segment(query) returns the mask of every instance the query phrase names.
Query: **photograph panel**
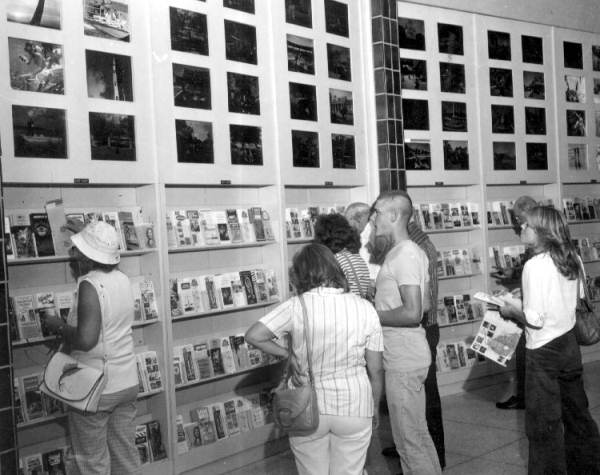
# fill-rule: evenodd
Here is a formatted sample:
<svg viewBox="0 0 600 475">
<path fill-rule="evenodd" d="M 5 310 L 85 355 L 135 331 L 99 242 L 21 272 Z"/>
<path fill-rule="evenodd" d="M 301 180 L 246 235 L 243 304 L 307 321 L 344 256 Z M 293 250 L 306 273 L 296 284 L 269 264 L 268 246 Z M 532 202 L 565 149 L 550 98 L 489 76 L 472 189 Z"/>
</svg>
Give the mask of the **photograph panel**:
<svg viewBox="0 0 600 475">
<path fill-rule="evenodd" d="M 314 74 L 315 72 L 314 61 L 315 63 L 313 41 L 312 39 L 300 37 L 295 35 L 287 34 L 287 47 L 288 69 L 289 71 L 307 74 Z M 328 44 L 328 60 L 329 58 L 329 47 L 332 46 Z M 330 67 L 330 78 L 331 76 L 331 65 Z"/>
<path fill-rule="evenodd" d="M 212 124 L 208 122 L 175 119 L 177 150 L 177 161 L 181 163 L 214 163 L 213 138 Z"/>
<path fill-rule="evenodd" d="M 127 0 L 113 0 L 109 1 L 101 0 L 83 0 L 83 9 L 84 31 L 85 35 L 128 42 L 130 39 L 129 9 Z"/>
<path fill-rule="evenodd" d="M 6 0 L 7 21 L 14 22 L 33 26 L 37 26 L 61 30 L 61 10 L 62 0 L 47 0 L 43 1 L 37 0 Z"/>
<path fill-rule="evenodd" d="M 444 62 L 440 62 L 440 86 L 442 92 L 457 93 L 465 94 L 465 70 L 464 65 Z"/>
<path fill-rule="evenodd" d="M 344 3 L 333 0 L 325 0 L 325 28 L 327 33 L 329 33 L 345 37 L 349 37 L 348 12 L 348 5 Z"/>
<path fill-rule="evenodd" d="M 525 107 L 525 123 L 526 129 L 525 133 L 529 135 L 546 135 L 546 117 L 544 108 L 530 107 Z"/>
<path fill-rule="evenodd" d="M 498 68 L 489 68 L 490 92 L 490 96 L 513 97 L 513 89 L 512 72 L 510 69 Z"/>
<path fill-rule="evenodd" d="M 331 134 L 332 148 L 333 168 L 348 169 L 356 169 L 355 144 L 355 140 L 353 135 L 343 134 Z"/>
<path fill-rule="evenodd" d="M 251 114 L 256 115 L 260 115 L 259 82 L 258 77 L 235 73 L 227 72 L 228 98 L 228 102 L 229 112 Z"/>
<path fill-rule="evenodd" d="M 317 121 L 316 87 L 312 85 L 290 82 L 289 85 L 290 107 L 291 118 L 294 119 Z"/>
<path fill-rule="evenodd" d="M 256 13 L 255 12 L 255 5 L 254 0 L 223 0 L 223 7 L 229 8 L 241 11 L 252 14 Z"/>
<path fill-rule="evenodd" d="M 568 102 L 585 103 L 586 99 L 585 80 L 584 76 L 564 75 L 565 89 L 565 100 Z"/>
<path fill-rule="evenodd" d="M 492 133 L 497 133 L 510 134 L 514 133 L 514 111 L 513 106 L 503 105 L 491 105 L 492 129 Z"/>
<path fill-rule="evenodd" d="M 444 170 L 469 170 L 469 160 L 468 143 L 467 141 L 453 140 L 443 140 L 444 160 Z"/>
<path fill-rule="evenodd" d="M 330 113 L 330 121 L 333 123 L 338 124 L 353 125 L 353 105 L 352 92 L 336 89 L 329 89 Z"/>
<path fill-rule="evenodd" d="M 207 18 L 205 14 L 173 7 L 170 7 L 170 26 L 171 48 L 178 51 L 194 53 L 208 56 L 209 52 L 207 24 Z"/>
<path fill-rule="evenodd" d="M 426 61 L 424 60 L 405 58 L 400 58 L 401 85 L 401 89 L 427 90 L 427 76 Z"/>
<path fill-rule="evenodd" d="M 224 21 L 225 33 L 226 59 L 230 60 L 252 64 L 257 64 L 258 60 L 257 55 L 257 51 L 256 28 L 251 25 L 226 20 Z"/>
<path fill-rule="evenodd" d="M 285 0 L 286 16 L 286 22 L 289 23 L 309 28 L 312 28 L 312 21 L 311 0 Z"/>
<path fill-rule="evenodd" d="M 516 159 L 515 142 L 493 142 L 493 170 L 516 170 Z"/>
<path fill-rule="evenodd" d="M 351 81 L 351 54 L 349 48 L 327 43 L 327 50 L 328 70 L 329 78 L 342 80 Z"/>
<path fill-rule="evenodd" d="M 113 114 L 89 112 L 89 117 L 91 152 L 92 160 L 135 161 L 136 154 L 134 116 Z"/>
<path fill-rule="evenodd" d="M 577 136 L 582 137 L 586 136 L 586 119 L 584 110 L 566 110 L 567 136 Z"/>
<path fill-rule="evenodd" d="M 131 58 L 127 56 L 108 53 L 98 51 L 86 50 L 87 85 L 88 97 L 93 98 L 98 98 L 122 101 L 133 101 Z"/>
<path fill-rule="evenodd" d="M 14 148 L 15 157 L 56 158 L 60 159 L 67 158 L 66 113 L 63 109 L 46 108 L 12 105 Z"/>
<path fill-rule="evenodd" d="M 526 63 L 539 64 L 543 64 L 543 38 L 525 35 L 521 35 L 522 57 L 522 61 Z"/>
<path fill-rule="evenodd" d="M 564 67 L 568 68 L 579 69 L 583 69 L 583 65 L 582 44 L 573 42 L 563 41 Z"/>
<path fill-rule="evenodd" d="M 205 68 L 173 63 L 173 74 L 174 102 L 175 106 L 202 109 L 211 109 L 211 92 L 210 73 L 209 69 Z"/>
<path fill-rule="evenodd" d="M 527 165 L 527 170 L 548 170 L 547 145 L 546 143 L 526 143 Z"/>
<path fill-rule="evenodd" d="M 488 30 L 488 55 L 489 59 L 505 60 L 510 61 L 511 59 L 511 54 L 510 33 Z"/>
<path fill-rule="evenodd" d="M 463 132 L 467 132 L 467 116 L 466 103 L 458 102 L 442 101 L 442 107 L 441 111 L 442 115 L 442 131 Z"/>
<path fill-rule="evenodd" d="M 462 26 L 442 23 L 437 23 L 438 33 L 438 40 L 439 52 L 454 55 L 464 55 L 463 44 L 463 31 Z"/>
<path fill-rule="evenodd" d="M 540 72 L 527 71 L 523 71 L 524 97 L 531 99 L 545 99 L 545 88 L 544 73 Z"/>
<path fill-rule="evenodd" d="M 302 167 L 319 168 L 319 153 L 318 132 L 313 132 L 296 130 L 292 130 L 292 141 L 293 163 L 293 167 Z"/>
<path fill-rule="evenodd" d="M 568 168 L 571 170 L 588 170 L 587 149 L 587 144 L 574 144 L 570 143 L 567 147 L 568 147 Z"/>
<path fill-rule="evenodd" d="M 398 17 L 398 22 L 399 44 L 400 48 L 419 50 L 425 51 L 425 29 L 423 20 L 414 19 L 402 17 Z"/>
<path fill-rule="evenodd" d="M 430 141 L 412 141 L 404 143 L 405 159 L 405 164 L 406 170 L 432 170 L 431 159 Z"/>
<path fill-rule="evenodd" d="M 428 105 L 428 100 L 410 99 L 402 99 L 402 107 L 404 126 L 405 129 L 420 130 L 429 130 Z"/>
<path fill-rule="evenodd" d="M 62 45 L 8 37 L 9 51 L 10 80 L 12 89 L 27 91 L 41 92 L 55 94 L 64 94 L 64 62 Z"/>
<path fill-rule="evenodd" d="M 235 165 L 244 165 L 259 166 L 263 165 L 262 146 L 262 132 L 260 127 L 230 124 L 230 141 L 231 163 Z"/>
</svg>

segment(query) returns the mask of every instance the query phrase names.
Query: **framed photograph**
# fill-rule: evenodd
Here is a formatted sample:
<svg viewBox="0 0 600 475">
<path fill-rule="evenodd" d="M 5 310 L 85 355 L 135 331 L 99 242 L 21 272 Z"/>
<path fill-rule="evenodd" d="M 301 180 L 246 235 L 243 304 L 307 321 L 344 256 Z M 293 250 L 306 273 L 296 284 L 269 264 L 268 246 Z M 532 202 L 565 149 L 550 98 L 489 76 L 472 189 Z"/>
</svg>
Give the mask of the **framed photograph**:
<svg viewBox="0 0 600 475">
<path fill-rule="evenodd" d="M 175 106 L 202 109 L 211 109 L 211 94 L 210 71 L 206 68 L 192 66 L 173 63 L 173 76 L 174 102 Z"/>
<path fill-rule="evenodd" d="M 463 44 L 463 31 L 462 26 L 442 23 L 437 23 L 438 33 L 438 42 L 439 52 L 451 55 L 464 55 Z"/>
<path fill-rule="evenodd" d="M 600 111 L 596 110 L 595 113 L 595 133 L 596 137 L 600 137 Z"/>
<path fill-rule="evenodd" d="M 405 142 L 404 146 L 405 158 L 405 164 L 406 170 L 431 170 L 431 158 L 430 141 L 412 141 L 410 142 Z"/>
<path fill-rule="evenodd" d="M 355 148 L 355 140 L 353 135 L 341 134 L 331 134 L 333 163 L 333 168 L 346 169 L 356 169 Z"/>
<path fill-rule="evenodd" d="M 521 35 L 522 56 L 522 60 L 524 63 L 543 64 L 543 38 L 525 35 Z"/>
<path fill-rule="evenodd" d="M 525 116 L 526 134 L 531 135 L 546 135 L 546 121 L 545 110 L 544 108 L 530 107 L 525 107 Z"/>
<path fill-rule="evenodd" d="M 348 4 L 332 0 L 325 0 L 325 28 L 327 33 L 329 33 L 345 37 L 349 37 L 348 12 Z"/>
<path fill-rule="evenodd" d="M 12 105 L 14 148 L 15 157 L 53 158 L 62 159 L 67 157 L 66 116 L 65 110 L 60 109 Z"/>
<path fill-rule="evenodd" d="M 328 43 L 327 46 L 328 72 L 329 78 L 342 80 L 351 81 L 351 58 L 350 49 L 345 47 Z"/>
<path fill-rule="evenodd" d="M 527 165 L 527 170 L 548 170 L 547 145 L 546 143 L 526 143 Z"/>
<path fill-rule="evenodd" d="M 209 50 L 207 24 L 207 18 L 205 14 L 173 7 L 170 7 L 170 25 L 171 47 L 173 50 L 204 55 L 209 55 Z"/>
<path fill-rule="evenodd" d="M 427 76 L 426 61 L 424 60 L 404 58 L 400 58 L 401 88 L 404 89 L 427 90 Z"/>
<path fill-rule="evenodd" d="M 586 99 L 585 84 L 585 80 L 584 76 L 564 75 L 565 87 L 565 100 L 568 102 L 585 103 Z"/>
<path fill-rule="evenodd" d="M 516 159 L 515 142 L 493 142 L 493 170 L 516 170 Z"/>
<path fill-rule="evenodd" d="M 587 144 L 577 144 L 569 143 L 568 146 L 568 168 L 571 170 L 588 170 L 587 151 Z"/>
<path fill-rule="evenodd" d="M 260 115 L 259 85 L 259 81 L 258 77 L 235 73 L 227 72 L 228 98 L 229 112 Z"/>
<path fill-rule="evenodd" d="M 291 118 L 293 119 L 317 121 L 316 86 L 290 82 L 289 85 L 290 107 Z"/>
<path fill-rule="evenodd" d="M 7 20 L 11 22 L 60 30 L 61 28 L 61 0 L 47 0 L 43 1 L 35 0 L 5 0 L 6 6 Z"/>
<path fill-rule="evenodd" d="M 465 94 L 465 70 L 464 65 L 444 62 L 440 62 L 440 86 L 442 92 L 457 93 Z"/>
<path fill-rule="evenodd" d="M 8 37 L 9 53 L 10 79 L 12 89 L 39 92 L 55 94 L 64 94 L 64 69 L 63 50 L 62 45 Z"/>
<path fill-rule="evenodd" d="M 586 125 L 585 110 L 566 110 L 567 136 L 575 136 L 582 137 L 586 136 Z"/>
<path fill-rule="evenodd" d="M 353 125 L 353 105 L 352 92 L 337 89 L 333 89 L 329 88 L 330 114 L 330 121 L 336 124 Z"/>
<path fill-rule="evenodd" d="M 132 75 L 131 68 L 131 57 L 98 51 L 86 50 L 87 85 L 88 97 L 93 98 L 99 98 L 122 101 L 133 101 Z"/>
<path fill-rule="evenodd" d="M 442 131 L 463 132 L 467 132 L 467 116 L 466 103 L 458 102 L 442 101 Z"/>
<path fill-rule="evenodd" d="M 408 18 L 402 17 L 398 17 L 399 48 L 401 48 L 425 51 L 425 34 L 424 21 L 422 20 Z"/>
<path fill-rule="evenodd" d="M 507 105 L 491 105 L 492 125 L 492 133 L 510 134 L 514 133 L 514 111 L 513 106 Z"/>
<path fill-rule="evenodd" d="M 492 96 L 513 97 L 513 92 L 512 71 L 508 69 L 498 68 L 489 68 L 490 94 Z"/>
<path fill-rule="evenodd" d="M 429 130 L 428 105 L 428 100 L 410 99 L 402 99 L 402 107 L 404 126 L 405 129 L 420 130 Z"/>
<path fill-rule="evenodd" d="M 135 129 L 134 124 L 134 116 L 127 115 L 100 113 L 90 112 L 89 117 L 91 152 L 91 160 L 132 161 L 136 161 Z"/>
<path fill-rule="evenodd" d="M 511 54 L 510 33 L 488 30 L 488 55 L 489 59 L 493 59 L 511 61 Z"/>
<path fill-rule="evenodd" d="M 315 74 L 314 59 L 314 51 L 313 40 L 289 34 L 287 34 L 287 46 L 288 70 L 290 71 L 308 74 Z M 328 46 L 328 55 L 329 53 L 329 44 Z"/>
<path fill-rule="evenodd" d="M 213 138 L 212 124 L 208 122 L 195 121 L 191 120 L 183 120 L 175 119 L 177 151 L 177 161 L 181 163 L 214 163 Z"/>
<path fill-rule="evenodd" d="M 253 165 L 258 166 L 263 165 L 261 130 L 260 127 L 240 125 L 230 124 L 230 139 L 231 163 L 235 165 Z"/>
<path fill-rule="evenodd" d="M 524 97 L 531 99 L 545 99 L 545 88 L 544 73 L 540 72 L 527 71 L 523 71 Z"/>
<path fill-rule="evenodd" d="M 592 67 L 593 71 L 600 71 L 600 45 L 592 45 Z"/>
<path fill-rule="evenodd" d="M 224 22 L 225 32 L 226 60 L 237 61 L 252 64 L 257 64 L 257 51 L 256 28 L 251 25 L 225 20 Z"/>
<path fill-rule="evenodd" d="M 573 42 L 563 41 L 564 64 L 564 68 L 583 69 L 582 44 Z"/>
<path fill-rule="evenodd" d="M 469 170 L 469 163 L 468 142 L 460 140 L 443 140 L 444 160 L 444 170 Z"/>
<path fill-rule="evenodd" d="M 308 28 L 312 28 L 312 21 L 311 0 L 285 0 L 286 16 L 286 22 Z"/>
<path fill-rule="evenodd" d="M 128 42 L 130 39 L 130 28 L 128 8 L 128 0 L 114 0 L 110 1 L 96 0 L 83 0 L 83 9 L 84 31 L 85 35 Z"/>
<path fill-rule="evenodd" d="M 593 95 L 594 103 L 600 103 L 600 78 L 594 78 L 593 81 Z"/>
<path fill-rule="evenodd" d="M 296 130 L 292 130 L 293 167 L 302 167 L 319 168 L 319 153 L 318 132 L 313 132 Z"/>
<path fill-rule="evenodd" d="M 255 12 L 255 5 L 254 0 L 223 0 L 223 7 L 229 8 L 241 11 L 252 14 L 256 13 Z"/>
</svg>

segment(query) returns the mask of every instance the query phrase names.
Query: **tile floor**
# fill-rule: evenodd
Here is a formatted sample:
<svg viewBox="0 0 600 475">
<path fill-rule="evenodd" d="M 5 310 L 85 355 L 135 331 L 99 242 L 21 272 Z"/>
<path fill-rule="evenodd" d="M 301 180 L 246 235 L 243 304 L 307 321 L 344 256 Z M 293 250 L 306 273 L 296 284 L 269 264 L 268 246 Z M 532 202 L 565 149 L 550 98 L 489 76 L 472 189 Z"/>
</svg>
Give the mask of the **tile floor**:
<svg viewBox="0 0 600 475">
<path fill-rule="evenodd" d="M 493 402 L 503 398 L 504 386 L 493 386 L 442 398 L 447 464 L 444 475 L 519 475 L 527 473 L 527 462 L 528 444 L 524 429 L 524 411 L 516 410 L 497 410 Z M 398 462 L 393 459 L 387 459 L 380 454 L 382 447 L 391 445 L 391 433 L 386 420 L 374 436 L 369 450 L 366 467 L 370 475 L 383 475 L 396 474 L 398 470 Z M 288 451 L 234 471 L 229 475 L 260 475 L 265 474 L 278 475 L 282 474 L 293 475 L 297 474 L 292 454 Z M 585 364 L 584 375 L 585 385 L 592 415 L 600 426 L 600 362 Z"/>
</svg>

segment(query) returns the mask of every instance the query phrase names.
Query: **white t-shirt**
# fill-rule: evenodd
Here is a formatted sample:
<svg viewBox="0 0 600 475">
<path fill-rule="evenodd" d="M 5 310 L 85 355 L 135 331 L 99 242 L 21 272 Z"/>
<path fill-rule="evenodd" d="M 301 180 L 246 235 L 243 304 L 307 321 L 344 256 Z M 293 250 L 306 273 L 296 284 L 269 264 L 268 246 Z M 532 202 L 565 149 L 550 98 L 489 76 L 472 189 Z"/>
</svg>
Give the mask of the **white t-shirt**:
<svg viewBox="0 0 600 475">
<path fill-rule="evenodd" d="M 370 236 L 372 229 L 371 224 L 367 223 L 360 235 L 361 248 L 359 250 L 359 254 L 364 260 L 367 264 L 369 270 L 370 278 L 373 280 L 375 280 L 380 269 L 380 265 L 370 263 L 370 253 L 366 246 L 369 241 Z"/>
</svg>

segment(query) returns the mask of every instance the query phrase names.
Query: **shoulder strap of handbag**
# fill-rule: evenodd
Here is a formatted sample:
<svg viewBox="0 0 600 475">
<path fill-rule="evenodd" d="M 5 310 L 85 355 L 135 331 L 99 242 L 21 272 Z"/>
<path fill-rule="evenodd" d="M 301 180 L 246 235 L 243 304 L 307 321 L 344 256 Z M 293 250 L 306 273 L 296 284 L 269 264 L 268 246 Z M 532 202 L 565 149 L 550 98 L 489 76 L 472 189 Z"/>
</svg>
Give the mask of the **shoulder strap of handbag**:
<svg viewBox="0 0 600 475">
<path fill-rule="evenodd" d="M 589 303 L 591 300 L 586 283 L 585 275 L 584 273 L 582 261 L 578 258 L 578 267 L 577 290 L 577 305 L 579 305 L 581 300 L 580 281 L 583 286 L 584 292 L 584 297 Z"/>
<path fill-rule="evenodd" d="M 303 328 L 304 340 L 306 344 L 307 352 L 309 378 L 312 385 L 314 382 L 312 368 L 312 348 L 310 340 L 308 336 L 308 321 L 306 305 L 303 294 L 298 295 L 302 309 L 303 317 Z"/>
<path fill-rule="evenodd" d="M 340 253 L 340 257 L 341 255 L 349 265 L 353 274 L 354 279 L 357 287 L 359 291 L 361 297 L 365 298 L 366 294 L 366 293 L 362 287 L 359 279 L 358 274 L 349 256 L 344 253 L 344 254 Z"/>
</svg>

